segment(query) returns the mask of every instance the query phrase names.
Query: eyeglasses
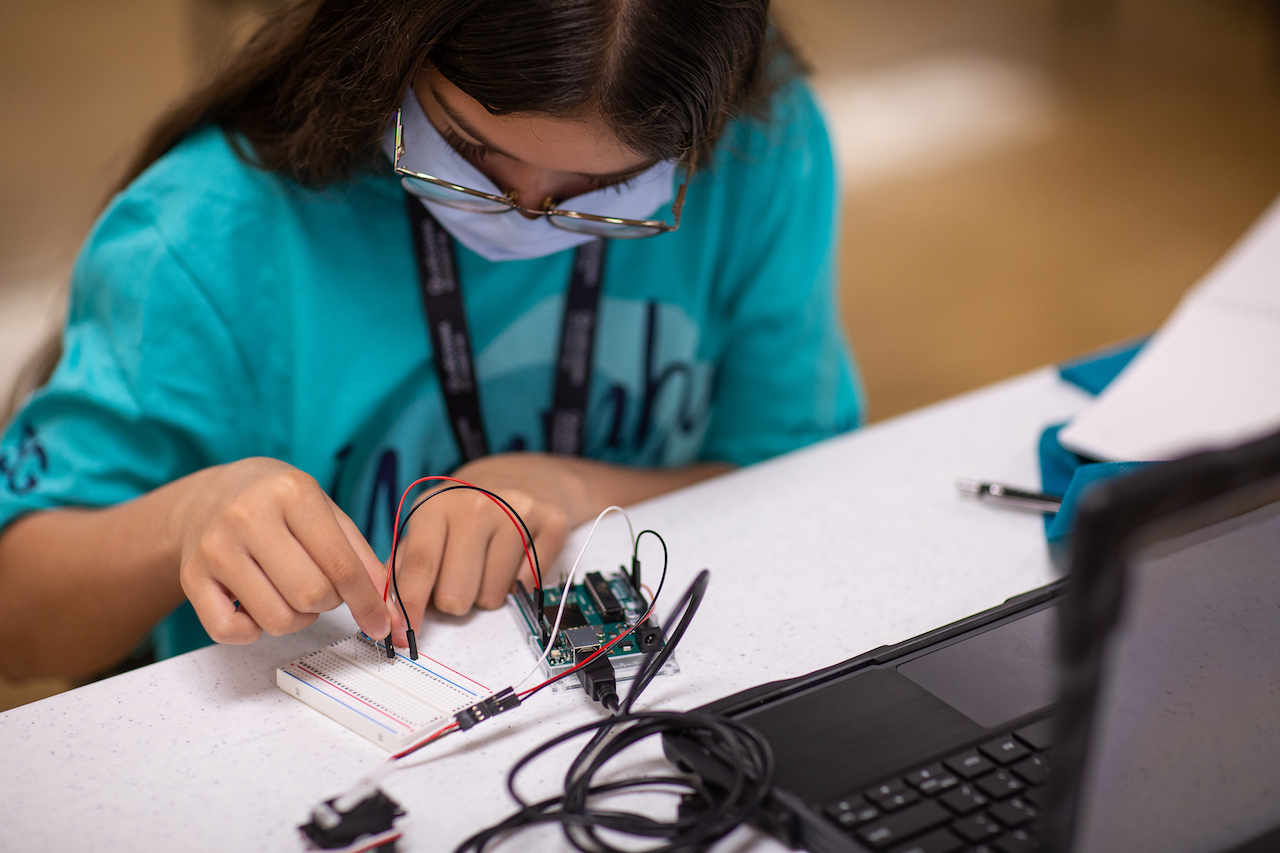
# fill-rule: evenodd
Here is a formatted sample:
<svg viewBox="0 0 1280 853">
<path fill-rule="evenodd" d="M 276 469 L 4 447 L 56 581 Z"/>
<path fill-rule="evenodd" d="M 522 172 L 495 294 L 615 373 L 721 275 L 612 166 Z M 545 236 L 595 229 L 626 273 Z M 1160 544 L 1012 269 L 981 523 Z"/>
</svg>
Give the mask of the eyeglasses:
<svg viewBox="0 0 1280 853">
<path fill-rule="evenodd" d="M 640 239 L 678 230 L 686 192 L 694 170 L 694 161 L 688 164 L 684 181 L 678 190 L 672 208 L 673 222 L 669 223 L 659 220 L 641 220 L 603 216 L 551 207 L 551 199 L 547 199 L 545 209 L 532 209 L 519 204 L 517 195 L 513 192 L 502 196 L 454 184 L 433 176 L 412 171 L 400 166 L 400 160 L 404 153 L 402 113 L 399 109 L 396 115 L 395 148 L 393 166 L 395 173 L 403 178 L 405 184 L 414 194 L 433 202 L 455 208 L 483 214 L 498 214 L 516 211 L 537 216 L 546 216 L 552 225 L 571 232 L 618 239 Z"/>
</svg>

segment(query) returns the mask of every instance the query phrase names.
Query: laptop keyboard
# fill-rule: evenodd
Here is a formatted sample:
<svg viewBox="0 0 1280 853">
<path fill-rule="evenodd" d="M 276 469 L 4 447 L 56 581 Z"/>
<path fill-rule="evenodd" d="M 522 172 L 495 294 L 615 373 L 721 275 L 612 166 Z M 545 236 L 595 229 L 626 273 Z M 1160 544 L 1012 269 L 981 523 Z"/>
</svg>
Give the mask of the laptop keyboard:
<svg viewBox="0 0 1280 853">
<path fill-rule="evenodd" d="M 867 847 L 887 853 L 1022 853 L 1039 850 L 1035 825 L 1048 772 L 1046 753 L 1051 737 L 1051 720 L 1043 720 L 991 740 L 828 805 L 825 810 L 828 816 Z"/>
</svg>

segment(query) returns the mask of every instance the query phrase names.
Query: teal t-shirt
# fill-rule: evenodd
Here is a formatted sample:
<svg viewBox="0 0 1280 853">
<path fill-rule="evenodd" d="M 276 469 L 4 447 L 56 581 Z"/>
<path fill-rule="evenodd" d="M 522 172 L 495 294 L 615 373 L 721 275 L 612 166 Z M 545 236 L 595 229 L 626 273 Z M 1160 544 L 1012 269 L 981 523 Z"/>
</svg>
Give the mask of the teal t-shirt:
<svg viewBox="0 0 1280 853">
<path fill-rule="evenodd" d="M 0 441 L 0 527 L 30 510 L 67 505 L 101 506 L 122 502 L 203 467 L 253 456 L 274 456 L 315 476 L 385 559 L 399 493 L 417 476 L 451 471 L 461 463 L 434 370 L 402 188 L 388 166 L 317 191 L 243 162 L 218 128 L 193 133 L 117 196 L 99 218 L 74 268 L 62 359 L 49 383 L 26 402 Z M 612 240 L 607 253 L 583 449 L 588 458 L 636 466 L 678 466 L 705 459 L 748 465 L 852 428 L 862 411 L 856 374 L 839 326 L 833 290 L 836 185 L 828 135 L 807 89 L 795 84 L 775 101 L 772 122 L 741 119 L 730 124 L 714 158 L 692 181 L 679 231 L 639 241 Z M 490 262 L 455 243 L 488 443 L 493 452 L 546 449 L 543 415 L 550 407 L 563 304 L 573 251 L 533 260 Z M 164 652 L 182 651 L 199 642 L 161 638 Z M 189 632 L 194 615 L 188 606 L 175 617 Z"/>
</svg>

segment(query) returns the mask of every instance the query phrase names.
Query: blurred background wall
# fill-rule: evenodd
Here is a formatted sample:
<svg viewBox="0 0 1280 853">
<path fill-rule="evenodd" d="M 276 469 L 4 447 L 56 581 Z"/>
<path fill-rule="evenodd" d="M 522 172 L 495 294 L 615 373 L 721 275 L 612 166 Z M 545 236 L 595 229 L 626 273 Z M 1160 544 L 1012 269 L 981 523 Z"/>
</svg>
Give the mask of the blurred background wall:
<svg viewBox="0 0 1280 853">
<path fill-rule="evenodd" d="M 781 19 L 814 67 L 814 85 L 827 111 L 841 160 L 843 195 L 840 295 L 842 314 L 863 371 L 875 420 L 1154 329 L 1189 288 L 1280 191 L 1280 0 L 774 0 Z M 61 317 L 64 286 L 74 254 L 145 129 L 166 105 L 207 74 L 250 33 L 270 0 L 0 0 L 0 395 L 5 395 L 23 361 Z M 53 681 L 0 686 L 0 709 L 38 698 L 67 685 Z"/>
</svg>

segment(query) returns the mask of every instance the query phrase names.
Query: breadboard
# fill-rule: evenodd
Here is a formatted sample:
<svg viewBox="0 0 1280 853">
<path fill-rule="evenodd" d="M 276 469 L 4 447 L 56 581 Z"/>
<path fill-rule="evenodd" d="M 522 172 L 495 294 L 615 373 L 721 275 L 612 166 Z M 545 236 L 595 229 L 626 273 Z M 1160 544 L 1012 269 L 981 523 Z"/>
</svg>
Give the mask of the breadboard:
<svg viewBox="0 0 1280 853">
<path fill-rule="evenodd" d="M 277 669 L 277 685 L 286 692 L 391 752 L 410 744 L 444 725 L 458 711 L 474 704 L 491 694 L 487 687 L 420 653 L 416 662 L 398 650 L 395 660 L 387 658 L 384 649 L 361 633 L 303 657 Z"/>
</svg>

